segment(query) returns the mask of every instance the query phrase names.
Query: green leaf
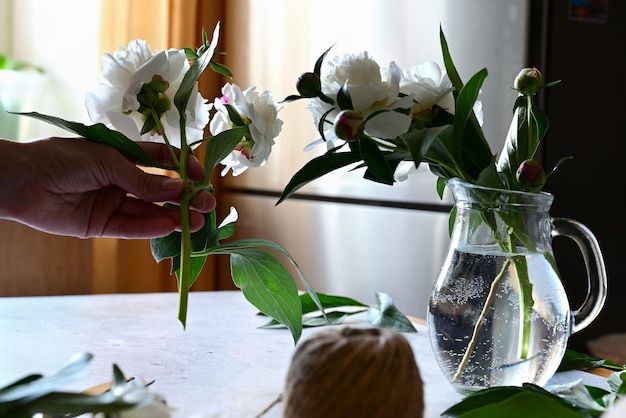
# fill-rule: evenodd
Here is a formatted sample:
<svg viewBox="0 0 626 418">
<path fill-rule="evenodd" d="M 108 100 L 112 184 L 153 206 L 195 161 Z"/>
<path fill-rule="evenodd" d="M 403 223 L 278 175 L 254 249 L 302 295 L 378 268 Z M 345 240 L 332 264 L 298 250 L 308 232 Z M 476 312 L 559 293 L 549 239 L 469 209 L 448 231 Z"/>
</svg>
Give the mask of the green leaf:
<svg viewBox="0 0 626 418">
<path fill-rule="evenodd" d="M 292 195 L 298 190 L 314 180 L 335 170 L 360 161 L 361 157 L 355 153 L 349 152 L 329 152 L 321 156 L 315 158 L 306 163 L 291 179 L 283 191 L 277 203 L 277 205 Z"/>
<path fill-rule="evenodd" d="M 187 104 L 191 95 L 195 90 L 196 84 L 200 76 L 210 63 L 213 58 L 219 34 L 220 25 L 218 23 L 215 28 L 211 43 L 201 56 L 194 61 L 190 68 L 186 71 L 182 81 L 174 97 L 174 104 L 178 111 L 181 118 L 181 125 L 185 126 L 183 120 L 186 119 L 186 110 Z"/>
<path fill-rule="evenodd" d="M 233 125 L 238 126 L 245 126 L 246 124 L 238 111 L 235 106 L 228 104 L 224 104 L 230 119 Z"/>
<path fill-rule="evenodd" d="M 585 370 L 602 367 L 607 369 L 621 371 L 626 370 L 625 366 L 588 354 L 579 352 L 574 350 L 567 349 L 560 365 L 558 371 L 577 370 Z"/>
<path fill-rule="evenodd" d="M 493 160 L 489 145 L 485 138 L 481 127 L 473 111 L 473 106 L 487 73 L 486 69 L 479 71 L 468 82 L 468 86 L 464 85 L 452 59 L 446 39 L 442 28 L 440 26 L 440 41 L 443 58 L 446 71 L 456 91 L 457 99 L 454 122 L 454 127 L 457 145 L 463 139 L 462 148 L 460 152 L 463 156 L 463 165 L 461 170 L 465 175 L 460 177 L 466 180 L 475 180 L 482 171 Z M 466 162 L 470 162 L 469 166 Z"/>
<path fill-rule="evenodd" d="M 360 313 L 360 311 L 349 312 L 337 310 L 329 312 L 325 315 L 303 316 L 303 327 L 319 327 L 333 325 L 340 325 L 350 316 Z M 276 328 L 286 328 L 276 320 L 272 320 L 260 327 L 265 329 Z"/>
<path fill-rule="evenodd" d="M 468 180 L 475 180 L 484 169 L 490 165 L 493 165 L 494 157 L 474 114 L 473 106 L 477 99 L 484 80 L 487 76 L 487 70 L 483 69 L 470 78 L 467 83 L 460 91 L 457 98 L 454 125 L 454 130 L 455 140 L 457 144 L 462 164 L 461 171 L 469 176 Z"/>
<path fill-rule="evenodd" d="M 447 41 L 444 34 L 443 30 L 440 26 L 440 41 L 443 59 L 445 68 L 450 80 L 454 87 L 457 93 L 461 91 L 464 86 L 464 84 L 457 70 L 450 53 Z M 471 120 L 472 124 L 478 135 L 483 135 L 482 130 L 477 120 L 473 114 Z"/>
<path fill-rule="evenodd" d="M 289 286 L 282 284 L 278 286 L 277 300 L 283 298 L 291 305 L 287 306 L 272 305 L 272 298 L 257 300 L 255 296 L 256 292 L 252 291 L 248 293 L 252 299 L 246 298 L 261 311 L 282 323 L 292 330 L 292 334 L 296 343 L 300 336 L 302 325 L 301 314 L 302 310 L 297 288 L 291 276 L 280 262 L 270 253 L 264 250 L 258 250 L 259 247 L 273 250 L 285 256 L 295 269 L 300 281 L 323 314 L 324 310 L 313 287 L 306 279 L 293 257 L 280 245 L 270 240 L 262 239 L 243 239 L 210 247 L 196 255 L 231 254 L 231 265 L 233 280 L 238 287 L 237 280 L 243 285 L 248 285 L 252 281 L 251 289 L 255 290 L 255 284 L 262 287 L 265 280 L 281 282 L 288 280 L 292 282 Z M 254 269 L 240 269 L 236 281 L 232 254 L 242 255 L 242 251 L 249 256 L 259 255 L 260 259 L 256 262 L 252 259 L 246 264 L 244 259 L 238 265 L 243 266 L 247 265 L 257 266 L 261 269 L 266 269 L 257 262 L 265 263 L 269 266 L 274 266 L 275 275 L 264 276 L 260 284 L 256 282 L 257 276 Z M 290 322 L 294 316 L 284 314 L 283 310 L 292 311 L 293 298 L 297 299 L 297 311 L 300 312 L 297 322 Z M 296 293 L 292 295 L 291 286 L 296 289 Z M 268 293 L 261 291 L 261 295 Z M 273 309 L 268 310 L 268 306 Z M 288 320 L 288 323 L 282 322 Z"/>
<path fill-rule="evenodd" d="M 607 380 L 607 383 L 610 389 L 618 395 L 622 395 L 626 393 L 626 371 L 621 371 L 619 372 L 615 372 L 610 375 Z"/>
<path fill-rule="evenodd" d="M 295 101 L 303 99 L 307 99 L 309 98 L 298 95 L 295 95 L 291 94 L 293 95 L 289 95 L 283 99 L 280 103 L 286 103 Z"/>
<path fill-rule="evenodd" d="M 320 315 L 304 317 L 303 322 L 303 327 L 319 327 L 331 325 L 339 325 L 343 323 L 348 317 L 359 312 L 346 312 L 337 310 L 330 312 L 326 312 L 325 317 L 324 315 Z"/>
<path fill-rule="evenodd" d="M 438 137 L 446 130 L 452 128 L 448 125 L 439 127 L 429 128 L 421 130 L 412 130 L 400 136 L 400 138 L 404 143 L 410 152 L 412 160 L 416 163 L 416 169 L 419 165 L 419 163 L 423 161 L 427 151 Z"/>
<path fill-rule="evenodd" d="M 530 417 L 537 418 L 582 418 L 583 416 L 574 408 L 557 396 L 537 386 L 524 383 L 523 387 L 505 386 L 491 388 L 472 393 L 460 402 L 443 412 L 441 416 L 465 418 L 526 418 Z"/>
<path fill-rule="evenodd" d="M 340 296 L 331 295 L 320 293 L 316 293 L 319 301 L 325 310 L 341 307 L 346 307 L 365 308 L 370 306 L 351 298 Z M 300 295 L 303 314 L 317 311 L 319 308 L 318 304 L 314 301 L 309 293 L 304 293 Z"/>
<path fill-rule="evenodd" d="M 67 364 L 54 373 L 48 376 L 36 375 L 29 376 L 11 384 L 5 387 L 0 390 L 0 404 L 15 401 L 22 398 L 36 398 L 51 392 L 57 388 L 61 387 L 78 379 L 83 371 L 91 361 L 93 359 L 93 355 L 89 353 L 80 353 L 71 358 Z"/>
<path fill-rule="evenodd" d="M 369 321 L 373 325 L 393 329 L 404 332 L 418 332 L 408 318 L 394 305 L 392 298 L 388 294 L 382 293 L 376 293 L 376 298 L 377 302 L 376 306 L 370 307 L 367 313 Z"/>
<path fill-rule="evenodd" d="M 181 236 L 180 232 L 171 232 L 168 236 L 151 239 L 150 243 L 152 256 L 158 264 L 159 263 L 164 260 L 170 258 L 180 255 L 181 248 L 180 244 L 181 240 Z"/>
<path fill-rule="evenodd" d="M 171 263 L 170 274 L 175 274 L 180 280 L 181 250 L 181 233 L 176 231 L 167 236 L 153 239 L 150 242 L 152 255 L 156 262 L 160 262 L 171 257 Z M 218 245 L 217 239 L 220 235 L 221 230 L 215 231 L 215 211 L 211 211 L 203 214 L 206 219 L 203 228 L 191 234 L 191 245 L 192 251 L 197 252 L 204 251 L 208 246 Z M 188 286 L 190 288 L 198 277 L 206 261 L 207 255 L 199 255 L 192 253 L 191 255 Z M 225 230 L 232 230 L 232 226 L 227 226 Z"/>
<path fill-rule="evenodd" d="M 302 330 L 302 311 L 297 288 L 290 274 L 276 257 L 266 251 L 248 248 L 248 249 L 231 250 L 231 270 L 234 283 L 240 289 L 247 300 L 263 313 L 273 318 L 288 328 L 291 332 L 295 343 L 299 340 Z"/>
<path fill-rule="evenodd" d="M 109 414 L 133 408 L 137 405 L 132 402 L 127 402 L 119 398 L 114 397 L 108 393 L 97 396 L 79 393 L 53 392 L 38 398 L 30 399 L 26 402 L 6 406 L 6 409 L 0 406 L 0 413 L 2 417 L 23 418 L 29 418 L 37 414 L 44 414 L 47 416 L 63 417 L 68 416 L 72 417 L 90 413 L 107 413 Z"/>
<path fill-rule="evenodd" d="M 226 244 L 222 244 L 214 248 L 210 248 L 203 253 L 219 253 L 225 251 L 230 251 L 231 249 L 248 248 L 267 248 L 275 251 L 285 256 L 295 269 L 298 276 L 302 284 L 315 303 L 323 313 L 324 309 L 315 291 L 311 285 L 307 280 L 296 262 L 290 254 L 281 246 L 277 243 L 266 239 L 242 239 Z"/>
<path fill-rule="evenodd" d="M 216 62 L 212 60 L 210 63 L 210 65 L 213 71 L 217 73 L 225 76 L 230 78 L 234 77 L 231 71 L 226 65 L 219 63 Z"/>
<path fill-rule="evenodd" d="M 454 123 L 455 135 L 459 144 L 460 144 L 465 130 L 465 126 L 468 122 L 473 114 L 473 107 L 478 97 L 482 85 L 488 74 L 487 69 L 482 69 L 471 77 L 468 81 L 458 92 L 456 100 Z"/>
<path fill-rule="evenodd" d="M 361 138 L 358 142 L 358 148 L 365 164 L 370 175 L 377 179 L 380 183 L 391 185 L 394 183 L 393 171 L 384 156 L 383 153 L 375 142 L 368 138 Z"/>
<path fill-rule="evenodd" d="M 150 241 L 152 255 L 157 263 L 169 258 L 180 256 L 181 248 L 181 233 L 176 231 L 164 237 L 155 238 Z M 208 247 L 209 241 L 212 236 L 215 220 L 215 210 L 203 214 L 205 222 L 201 229 L 191 234 L 192 251 L 203 251 Z M 164 205 L 170 207 L 175 207 L 175 205 L 168 203 Z M 177 270 L 178 266 L 172 270 Z"/>
<path fill-rule="evenodd" d="M 332 48 L 335 45 L 333 44 L 318 57 L 314 66 L 314 73 L 318 75 L 319 77 L 321 74 L 321 68 L 323 64 L 325 58 L 328 53 Z"/>
<path fill-rule="evenodd" d="M 186 58 L 191 59 L 197 59 L 200 55 L 193 49 L 189 47 L 184 47 L 181 49 L 185 52 Z"/>
<path fill-rule="evenodd" d="M 234 127 L 230 130 L 224 131 L 210 138 L 206 142 L 207 144 L 205 152 L 204 167 L 208 177 L 213 170 L 226 156 L 228 156 L 239 143 L 248 131 L 248 126 L 242 126 L 240 127 Z"/>
<path fill-rule="evenodd" d="M 110 391 L 115 392 L 121 390 L 122 390 L 122 388 L 126 383 L 126 379 L 123 373 L 119 367 L 115 363 L 113 366 L 113 377 Z"/>
<path fill-rule="evenodd" d="M 326 294 L 316 293 L 317 301 L 313 299 L 310 293 L 301 293 L 300 298 L 302 307 L 303 321 L 303 326 L 310 327 L 341 324 L 349 316 L 363 312 L 364 309 L 370 306 L 351 298 Z M 261 328 L 274 328 L 282 325 L 273 319 Z M 320 312 L 320 303 L 326 314 L 312 316 L 306 315 L 315 312 Z M 354 308 L 349 311 L 334 309 L 336 308 Z M 336 310 L 328 311 L 330 309 Z"/>
<path fill-rule="evenodd" d="M 100 123 L 88 126 L 77 122 L 72 122 L 56 117 L 41 114 L 37 112 L 31 112 L 27 113 L 13 113 L 16 114 L 26 116 L 43 121 L 76 134 L 90 141 L 111 146 L 117 150 L 127 158 L 141 165 L 148 167 L 156 167 L 166 169 L 175 169 L 175 167 L 165 165 L 158 162 L 151 157 L 135 142 L 131 140 L 121 133 L 111 129 Z"/>
<path fill-rule="evenodd" d="M 346 110 L 353 109 L 353 106 L 350 94 L 348 88 L 348 81 L 346 81 L 338 92 L 337 95 L 337 105 L 340 110 Z"/>
</svg>

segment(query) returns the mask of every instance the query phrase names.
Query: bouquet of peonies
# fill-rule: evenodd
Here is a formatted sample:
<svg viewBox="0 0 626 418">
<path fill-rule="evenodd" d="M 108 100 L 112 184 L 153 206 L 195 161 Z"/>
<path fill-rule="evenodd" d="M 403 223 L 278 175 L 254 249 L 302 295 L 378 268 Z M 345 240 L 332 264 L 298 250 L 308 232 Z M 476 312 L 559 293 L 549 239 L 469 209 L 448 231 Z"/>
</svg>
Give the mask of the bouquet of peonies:
<svg viewBox="0 0 626 418">
<path fill-rule="evenodd" d="M 393 62 L 383 69 L 367 52 L 340 55 L 326 62 L 327 49 L 318 59 L 312 72 L 303 73 L 298 79 L 296 86 L 298 93 L 284 98 L 285 103 L 306 98 L 321 138 L 306 146 L 306 150 L 323 143 L 328 148 L 325 154 L 313 159 L 294 175 L 281 196 L 282 201 L 310 182 L 334 170 L 353 165 L 365 169 L 364 179 L 390 185 L 405 180 L 424 163 L 438 178 L 438 190 L 441 196 L 447 179 L 455 178 L 486 187 L 537 192 L 542 189 L 547 175 L 533 158 L 548 126 L 547 117 L 532 99 L 540 89 L 557 83 L 543 84 L 541 72 L 534 68 L 524 68 L 513 83 L 519 95 L 514 107 L 514 117 L 505 147 L 497 163 L 482 130 L 482 104 L 479 98 L 481 86 L 487 75 L 487 69 L 480 70 L 464 85 L 451 58 L 445 36 L 440 32 L 445 71 L 435 62 L 425 63 L 404 71 Z"/>
<path fill-rule="evenodd" d="M 302 306 L 298 289 L 291 274 L 275 254 L 282 254 L 291 262 L 316 308 L 322 310 L 320 301 L 295 262 L 284 248 L 275 242 L 263 239 L 250 239 L 222 242 L 233 235 L 237 214 L 235 209 L 218 225 L 215 210 L 205 215 L 205 227 L 191 234 L 189 223 L 190 199 L 200 190 L 212 190 L 210 175 L 219 164 L 224 165 L 223 176 L 231 169 L 236 176 L 248 168 L 264 165 L 282 125 L 277 116 L 279 110 L 268 92 L 258 93 L 254 87 L 243 91 L 235 84 L 225 84 L 220 96 L 210 103 L 198 92 L 198 79 L 207 67 L 230 78 L 230 70 L 215 60 L 219 31 L 218 23 L 210 42 L 203 30 L 203 44 L 197 49 L 172 49 L 155 52 L 142 40 L 131 41 L 128 46 L 102 58 L 102 84 L 86 96 L 86 107 L 93 124 L 89 126 L 34 112 L 24 114 L 61 127 L 89 140 L 112 146 L 137 164 L 170 170 L 185 180 L 188 186 L 180 199 L 182 231 L 151 241 L 152 253 L 157 262 L 170 258 L 172 262 L 171 272 L 178 278 L 179 300 L 179 319 L 185 327 L 189 290 L 209 255 L 230 255 L 232 279 L 248 300 L 264 314 L 290 329 L 295 342 L 299 339 L 302 329 Z M 200 181 L 190 181 L 187 171 L 188 156 L 206 142 L 204 157 L 205 178 Z M 166 144 L 174 164 L 168 167 L 154 160 L 138 145 L 139 141 L 152 141 Z M 209 125 L 212 136 L 204 138 L 204 128 Z"/>
<path fill-rule="evenodd" d="M 437 191 L 442 197 L 447 180 L 454 179 L 488 188 L 540 193 L 549 175 L 566 159 L 561 160 L 548 175 L 534 157 L 547 130 L 548 120 L 545 114 L 534 102 L 536 92 L 557 82 L 544 85 L 540 71 L 534 68 L 525 68 L 516 76 L 513 88 L 519 93 L 513 107 L 513 119 L 503 149 L 498 157 L 493 154 L 482 130 L 482 110 L 479 94 L 488 71 L 484 68 L 463 83 L 450 55 L 447 42 L 441 29 L 440 35 L 445 71 L 435 63 L 426 63 L 404 71 L 393 62 L 383 69 L 365 52 L 358 54 L 344 54 L 327 61 L 328 49 L 318 58 L 313 70 L 302 74 L 295 83 L 298 93 L 285 98 L 285 102 L 306 99 L 321 137 L 306 148 L 326 143 L 327 151 L 304 165 L 292 178 L 285 188 L 279 200 L 283 201 L 308 183 L 335 170 L 347 167 L 363 168 L 364 179 L 390 185 L 405 180 L 424 164 L 437 176 Z M 502 252 L 516 254 L 517 242 L 526 240 L 526 225 L 518 216 L 494 215 L 481 220 L 495 233 L 503 222 L 507 230 L 497 242 Z M 532 309 L 532 284 L 528 279 L 528 267 L 524 261 L 518 261 L 515 265 L 519 279 L 522 332 L 520 358 L 527 357 Z M 522 242 L 529 249 L 533 243 Z M 550 258 L 551 266 L 557 267 Z"/>
</svg>

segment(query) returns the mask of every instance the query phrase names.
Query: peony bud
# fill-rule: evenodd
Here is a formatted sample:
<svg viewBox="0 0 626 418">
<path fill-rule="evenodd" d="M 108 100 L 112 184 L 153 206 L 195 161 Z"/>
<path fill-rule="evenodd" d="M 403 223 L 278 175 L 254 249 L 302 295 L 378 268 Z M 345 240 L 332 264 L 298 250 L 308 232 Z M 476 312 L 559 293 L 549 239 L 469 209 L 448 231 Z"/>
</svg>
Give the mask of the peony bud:
<svg viewBox="0 0 626 418">
<path fill-rule="evenodd" d="M 334 130 L 337 137 L 346 141 L 354 140 L 360 136 L 363 131 L 363 121 L 364 123 L 363 115 L 359 112 L 351 110 L 344 110 L 337 115 L 334 124 Z"/>
<path fill-rule="evenodd" d="M 517 170 L 516 177 L 523 189 L 530 192 L 539 192 L 545 184 L 546 180 L 546 174 L 540 163 L 535 160 L 529 159 L 522 162 Z"/>
<path fill-rule="evenodd" d="M 534 68 L 523 68 L 517 76 L 514 81 L 514 89 L 520 93 L 525 95 L 529 95 L 533 94 L 538 91 L 542 88 L 542 74 L 538 69 Z"/>
<path fill-rule="evenodd" d="M 301 96 L 308 98 L 317 97 L 321 92 L 321 83 L 319 75 L 311 72 L 306 72 L 301 75 L 298 79 L 296 85 L 297 90 Z"/>
</svg>

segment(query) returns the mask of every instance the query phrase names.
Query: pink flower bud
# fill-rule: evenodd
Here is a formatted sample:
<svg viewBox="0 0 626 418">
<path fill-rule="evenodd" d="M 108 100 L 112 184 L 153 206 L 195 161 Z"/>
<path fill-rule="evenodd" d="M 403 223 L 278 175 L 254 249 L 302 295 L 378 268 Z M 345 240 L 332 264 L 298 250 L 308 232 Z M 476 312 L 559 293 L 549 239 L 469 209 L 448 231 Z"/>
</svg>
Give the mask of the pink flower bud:
<svg viewBox="0 0 626 418">
<path fill-rule="evenodd" d="M 542 74 L 538 69 L 534 68 L 523 68 L 517 76 L 514 81 L 514 89 L 520 93 L 525 95 L 529 95 L 533 94 L 538 91 L 542 88 Z"/>
<path fill-rule="evenodd" d="M 540 163 L 535 160 L 529 159 L 522 162 L 517 170 L 516 177 L 523 189 L 530 192 L 539 192 L 545 184 L 546 180 L 546 174 Z"/>
<path fill-rule="evenodd" d="M 311 72 L 306 72 L 301 75 L 298 79 L 296 85 L 297 90 L 302 97 L 310 98 L 318 96 L 321 92 L 321 83 L 319 75 Z"/>
<path fill-rule="evenodd" d="M 351 110 L 344 110 L 337 115 L 334 124 L 334 131 L 338 138 L 348 141 L 356 139 L 360 136 L 363 131 L 363 125 L 364 119 L 362 113 Z"/>
</svg>

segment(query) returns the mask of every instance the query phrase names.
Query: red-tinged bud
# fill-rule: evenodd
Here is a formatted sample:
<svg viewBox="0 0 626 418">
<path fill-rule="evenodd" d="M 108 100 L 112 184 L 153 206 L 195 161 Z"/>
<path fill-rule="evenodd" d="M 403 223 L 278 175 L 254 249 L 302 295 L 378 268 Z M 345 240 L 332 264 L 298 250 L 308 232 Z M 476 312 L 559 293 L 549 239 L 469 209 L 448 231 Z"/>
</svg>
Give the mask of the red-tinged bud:
<svg viewBox="0 0 626 418">
<path fill-rule="evenodd" d="M 524 190 L 531 192 L 539 192 L 545 184 L 546 180 L 546 174 L 540 163 L 536 160 L 528 159 L 521 163 L 517 171 L 516 176 L 518 181 Z"/>
<path fill-rule="evenodd" d="M 310 72 L 306 72 L 301 75 L 298 79 L 296 85 L 297 90 L 302 97 L 310 98 L 317 97 L 321 92 L 321 82 L 320 78 L 317 74 Z"/>
<path fill-rule="evenodd" d="M 514 81 L 514 89 L 520 93 L 526 95 L 531 95 L 538 91 L 542 88 L 543 84 L 542 75 L 540 71 L 536 68 L 523 68 L 517 76 Z"/>
<path fill-rule="evenodd" d="M 364 119 L 362 113 L 351 110 L 345 110 L 340 112 L 336 118 L 334 124 L 334 130 L 337 137 L 346 141 L 357 139 L 363 132 Z"/>
</svg>

